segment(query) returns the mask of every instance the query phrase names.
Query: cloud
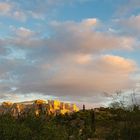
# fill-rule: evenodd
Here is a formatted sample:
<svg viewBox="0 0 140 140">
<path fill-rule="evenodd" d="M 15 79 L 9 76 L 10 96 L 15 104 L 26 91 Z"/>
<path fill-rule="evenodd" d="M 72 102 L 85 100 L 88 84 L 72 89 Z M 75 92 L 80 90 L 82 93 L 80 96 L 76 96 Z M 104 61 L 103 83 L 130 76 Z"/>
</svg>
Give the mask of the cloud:
<svg viewBox="0 0 140 140">
<path fill-rule="evenodd" d="M 101 60 L 102 62 L 107 63 L 105 64 L 109 66 L 103 68 L 107 68 L 108 71 L 110 70 L 108 68 L 111 67 L 115 70 L 113 71 L 123 72 L 121 73 L 127 74 L 132 72 L 135 71 L 136 66 L 134 61 L 128 59 L 122 58 L 124 57 L 110 55 L 106 55 L 102 57 Z"/>
<path fill-rule="evenodd" d="M 48 46 L 50 46 L 59 52 L 60 51 L 66 51 L 70 52 L 72 51 L 76 52 L 89 53 L 89 52 L 94 53 L 106 51 L 111 50 L 116 50 L 125 49 L 127 50 L 132 49 L 135 43 L 135 39 L 131 37 L 116 35 L 106 32 L 101 32 L 96 29 L 97 25 L 95 21 L 99 21 L 98 20 L 93 18 L 94 19 L 88 19 L 78 23 L 77 22 L 69 21 L 61 23 L 62 22 L 53 22 L 51 25 L 53 29 L 54 34 L 55 35 L 50 38 Z M 57 43 L 60 42 L 58 47 Z M 94 25 L 92 22 L 94 21 Z M 90 25 L 89 23 L 90 20 Z M 56 49 L 58 48 L 59 50 Z"/>
<path fill-rule="evenodd" d="M 35 32 L 34 32 L 29 29 L 22 27 L 19 28 L 15 30 L 15 35 L 16 33 L 17 37 L 23 38 L 27 38 L 26 39 L 34 36 L 35 34 Z"/>
<path fill-rule="evenodd" d="M 67 60 L 63 61 L 63 67 L 60 63 L 59 69 L 60 69 L 51 80 L 50 78 L 48 89 L 52 88 L 53 92 L 57 91 L 56 95 L 57 94 L 59 94 L 65 96 L 65 94 L 68 93 L 66 96 L 74 96 L 76 92 L 76 95 L 89 96 L 95 95 L 97 93 L 102 93 L 103 91 L 112 92 L 114 90 L 126 88 L 131 88 L 130 84 L 133 85 L 132 83 L 133 83 L 130 76 L 136 69 L 136 65 L 135 64 L 132 60 L 128 60 L 124 58 L 118 56 L 108 55 L 104 55 L 106 56 L 101 56 L 95 59 L 85 66 L 80 66 L 72 63 L 72 62 L 68 64 Z"/>
<path fill-rule="evenodd" d="M 119 56 L 107 55 L 103 55 L 99 56 L 92 56 L 93 59 L 89 62 L 83 65 L 83 63 L 74 63 L 78 60 L 73 59 L 73 56 L 68 56 L 59 60 L 55 60 L 55 62 L 48 64 L 48 62 L 43 62 L 42 64 L 34 65 L 30 65 L 26 64 L 19 67 L 14 68 L 15 73 L 13 73 L 18 80 L 13 86 L 17 87 L 16 94 L 18 93 L 23 94 L 34 93 L 38 94 L 39 93 L 46 95 L 50 95 L 58 97 L 75 99 L 73 98 L 77 97 L 81 97 L 81 99 L 77 99 L 78 101 L 82 101 L 82 99 L 86 97 L 89 98 L 93 96 L 100 95 L 105 91 L 113 94 L 115 90 L 122 89 L 130 89 L 135 86 L 135 82 L 131 75 L 136 71 L 137 67 L 134 61 Z"/>
<path fill-rule="evenodd" d="M 79 64 L 86 64 L 91 62 L 92 58 L 92 56 L 87 54 L 79 54 L 75 57 L 75 61 Z"/>
<path fill-rule="evenodd" d="M 27 17 L 27 15 L 22 11 L 14 11 L 12 15 L 11 14 L 11 18 L 13 16 L 16 20 L 25 21 L 26 21 Z"/>
<path fill-rule="evenodd" d="M 122 36 L 99 30 L 99 20 L 94 18 L 85 19 L 80 22 L 69 21 L 65 22 L 51 22 L 49 26 L 51 31 L 50 37 L 36 36 L 36 32 L 24 27 L 16 28 L 13 31 L 12 37 L 6 38 L 0 42 L 2 46 L 11 47 L 14 51 L 14 55 L 13 59 L 9 58 L 7 54 L 1 61 L 0 67 L 4 68 L 0 72 L 0 78 L 3 83 L 5 82 L 6 84 L 0 87 L 1 91 L 5 93 L 22 94 L 24 95 L 33 93 L 36 94 L 49 95 L 54 97 L 69 99 L 73 100 L 76 98 L 79 102 L 84 100 L 84 98 L 89 99 L 97 95 L 101 96 L 104 91 L 108 92 L 111 94 L 118 89 L 129 89 L 135 86 L 136 81 L 131 77 L 136 71 L 138 66 L 133 60 L 129 59 L 119 56 L 110 54 L 110 51 L 115 50 L 127 51 L 132 48 L 135 43 L 135 39 L 131 37 L 126 36 Z M 18 53 L 20 49 L 20 52 L 24 52 L 24 58 L 20 57 L 16 57 Z M 10 90 L 15 86 L 15 90 Z M 102 98 L 97 101 L 101 102 Z M 9 52 L 9 56 L 10 54 L 13 52 Z M 91 103 L 93 100 L 91 99 Z"/>
<path fill-rule="evenodd" d="M 11 8 L 12 8 L 10 4 L 9 3 L 1 2 L 0 3 L 0 15 L 4 14 L 8 14 L 6 13 L 10 12 Z"/>
<path fill-rule="evenodd" d="M 60 8 L 67 4 L 72 5 L 74 5 L 76 3 L 81 3 L 81 4 L 91 1 L 89 0 L 76 0 L 78 1 L 73 0 L 69 1 L 70 0 L 41 0 L 43 1 L 38 0 L 22 1 L 24 0 L 16 1 L 18 0 L 14 0 L 12 1 L 6 1 L 0 2 L 0 16 L 2 16 L 14 19 L 19 21 L 26 22 L 26 21 L 31 19 L 42 20 L 47 19 L 51 17 L 53 17 L 59 12 L 55 12 Z"/>
<path fill-rule="evenodd" d="M 134 34 L 135 35 L 140 33 L 140 15 L 135 15 L 137 16 L 132 15 L 134 16 L 131 16 L 128 18 L 118 20 L 118 23 L 123 27 L 122 30 L 126 30 L 124 31 L 130 34 Z"/>
<path fill-rule="evenodd" d="M 26 21 L 27 16 L 25 11 L 24 13 L 24 10 L 21 10 L 17 5 L 15 2 L 0 2 L 0 16 L 8 17 L 11 18 L 21 21 Z"/>
<path fill-rule="evenodd" d="M 99 21 L 97 20 L 99 19 L 93 18 L 89 18 L 85 20 L 83 20 L 81 24 L 84 24 L 84 26 L 93 27 L 91 26 L 97 25 Z"/>
<path fill-rule="evenodd" d="M 124 1 L 123 5 L 122 2 L 120 6 L 118 9 L 117 14 L 122 15 L 120 16 L 124 15 L 127 15 L 134 12 L 139 9 L 140 5 L 140 1 L 138 0 L 131 0 L 127 1 L 128 0 Z"/>
</svg>

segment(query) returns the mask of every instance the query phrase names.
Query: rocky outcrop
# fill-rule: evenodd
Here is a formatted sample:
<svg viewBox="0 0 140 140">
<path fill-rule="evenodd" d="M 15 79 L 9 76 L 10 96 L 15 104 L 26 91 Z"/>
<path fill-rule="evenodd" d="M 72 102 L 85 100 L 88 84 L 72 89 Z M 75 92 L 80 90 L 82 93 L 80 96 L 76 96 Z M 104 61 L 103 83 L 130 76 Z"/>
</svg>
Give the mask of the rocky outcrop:
<svg viewBox="0 0 140 140">
<path fill-rule="evenodd" d="M 0 114 L 8 114 L 6 113 L 10 114 L 15 117 L 24 116 L 25 116 L 31 113 L 32 114 L 36 114 L 34 115 L 38 116 L 42 114 L 43 115 L 47 115 L 45 116 L 52 114 L 52 115 L 61 114 L 76 112 L 80 109 L 74 104 L 72 104 L 61 102 L 58 100 L 46 100 L 48 101 L 42 100 L 34 100 L 36 101 L 25 102 L 15 103 L 7 102 L 3 102 L 0 106 Z"/>
</svg>

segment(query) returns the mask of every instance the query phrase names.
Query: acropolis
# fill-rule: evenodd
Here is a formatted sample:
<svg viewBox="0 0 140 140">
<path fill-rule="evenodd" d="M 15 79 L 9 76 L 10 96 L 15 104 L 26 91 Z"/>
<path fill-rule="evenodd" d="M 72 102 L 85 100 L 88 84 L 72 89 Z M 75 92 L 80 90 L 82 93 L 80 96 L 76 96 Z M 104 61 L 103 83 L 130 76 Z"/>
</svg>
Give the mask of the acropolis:
<svg viewBox="0 0 140 140">
<path fill-rule="evenodd" d="M 53 115 L 69 113 L 76 112 L 80 109 L 74 104 L 67 103 L 61 102 L 58 100 L 40 100 L 40 99 L 38 100 L 30 101 L 17 103 L 7 102 L 3 102 L 0 106 L 0 114 L 9 114 L 15 117 L 23 116 L 27 116 L 26 115 L 31 113 L 37 116 L 41 115 L 42 114 L 47 116 L 48 115 Z"/>
</svg>

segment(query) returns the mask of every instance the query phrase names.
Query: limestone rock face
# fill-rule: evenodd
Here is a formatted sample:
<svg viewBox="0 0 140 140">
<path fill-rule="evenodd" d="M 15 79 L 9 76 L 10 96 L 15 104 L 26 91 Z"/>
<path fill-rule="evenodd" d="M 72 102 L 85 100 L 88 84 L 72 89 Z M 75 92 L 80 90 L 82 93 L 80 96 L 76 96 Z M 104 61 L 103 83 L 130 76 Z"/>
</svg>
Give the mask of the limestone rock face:
<svg viewBox="0 0 140 140">
<path fill-rule="evenodd" d="M 28 115 L 30 113 L 35 114 L 36 116 L 43 115 L 47 115 L 45 116 L 52 114 L 52 115 L 61 114 L 70 113 L 79 111 L 79 108 L 74 104 L 67 103 L 61 102 L 58 100 L 40 100 L 39 98 L 39 100 L 24 102 L 19 103 L 3 102 L 1 106 L 0 104 L 0 114 L 4 114 L 8 113 L 15 117 L 24 116 Z"/>
</svg>

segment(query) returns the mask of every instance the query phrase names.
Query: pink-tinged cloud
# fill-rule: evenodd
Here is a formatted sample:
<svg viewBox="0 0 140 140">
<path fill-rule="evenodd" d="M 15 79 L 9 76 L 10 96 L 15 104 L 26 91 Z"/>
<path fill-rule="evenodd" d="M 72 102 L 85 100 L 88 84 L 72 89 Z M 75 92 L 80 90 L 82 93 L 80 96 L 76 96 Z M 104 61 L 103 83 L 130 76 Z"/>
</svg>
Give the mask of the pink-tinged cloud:
<svg viewBox="0 0 140 140">
<path fill-rule="evenodd" d="M 94 53 L 106 51 L 111 50 L 119 50 L 124 49 L 128 50 L 132 49 L 135 43 L 135 39 L 133 37 L 127 36 L 120 36 L 114 35 L 110 33 L 105 32 L 101 32 L 97 30 L 96 29 L 96 25 L 89 24 L 88 22 L 89 19 L 85 20 L 84 19 L 84 23 L 88 23 L 88 27 L 87 24 L 83 24 L 83 21 L 79 23 L 70 21 L 68 22 L 61 23 L 59 22 L 54 22 L 52 23 L 52 27 L 54 32 L 54 36 L 51 37 L 48 42 L 49 43 L 48 46 L 49 46 L 53 49 L 58 51 L 56 52 L 61 52 L 61 51 L 65 52 L 70 52 L 89 53 Z M 92 19 L 89 20 L 92 21 Z"/>
<path fill-rule="evenodd" d="M 6 73 L 3 73 L 5 79 L 10 81 L 8 87 L 3 86 L 1 89 L 11 92 L 11 87 L 16 87 L 16 90 L 12 91 L 13 93 L 18 94 L 24 94 L 24 95 L 32 93 L 37 94 L 49 95 L 61 98 L 61 97 L 66 98 L 73 100 L 77 97 L 77 100 L 82 101 L 85 99 L 94 97 L 100 95 L 104 92 L 109 92 L 109 94 L 113 94 L 117 90 L 123 89 L 127 90 L 135 87 L 136 82 L 132 77 L 138 68 L 137 64 L 133 60 L 123 57 L 115 55 L 111 55 L 110 51 L 115 50 L 123 50 L 127 51 L 133 49 L 135 42 L 135 38 L 128 36 L 121 36 L 112 33 L 99 31 L 97 27 L 99 21 L 94 19 L 86 19 L 79 22 L 70 21 L 64 22 L 52 22 L 50 25 L 52 32 L 49 38 L 35 37 L 36 33 L 24 27 L 13 30 L 14 34 L 13 38 L 7 38 L 3 41 L 8 43 L 7 47 L 10 43 L 10 45 L 15 46 L 16 50 L 24 50 L 25 58 L 16 60 L 8 59 L 10 65 L 6 62 L 7 67 L 4 67 L 4 70 L 2 72 L 6 71 Z M 15 52 L 15 58 L 18 53 Z M 11 78 L 7 76 L 12 75 Z"/>
<path fill-rule="evenodd" d="M 12 6 L 8 3 L 4 2 L 0 2 L 0 16 L 2 14 L 6 14 L 11 10 Z"/>
<path fill-rule="evenodd" d="M 96 58 L 95 59 L 93 55 L 93 60 L 89 63 L 85 65 L 78 65 L 69 61 L 70 58 L 66 59 L 62 61 L 62 66 L 60 63 L 59 68 L 59 69 L 49 81 L 48 85 L 48 89 L 54 91 L 58 91 L 58 93 L 56 94 L 71 96 L 79 95 L 86 96 L 92 96 L 98 94 L 96 93 L 101 93 L 104 91 L 113 93 L 115 90 L 132 88 L 133 87 L 135 82 L 131 78 L 131 74 L 135 72 L 136 68 L 136 64 L 132 60 L 126 59 L 122 57 L 110 55 L 107 55 L 103 56 L 98 56 L 100 57 Z M 73 57 L 72 55 L 71 58 Z"/>
<path fill-rule="evenodd" d="M 76 62 L 76 63 L 81 64 L 86 64 L 90 63 L 92 59 L 92 55 L 86 54 L 79 54 L 74 57 L 74 58 Z"/>
<path fill-rule="evenodd" d="M 22 10 L 18 7 L 16 3 L 13 2 L 13 3 L 9 1 L 5 2 L 0 2 L 0 16 L 8 17 L 14 19 L 21 21 L 26 21 L 27 17 L 27 12 Z"/>
<path fill-rule="evenodd" d="M 134 15 L 132 16 L 131 17 L 119 20 L 119 23 L 129 30 L 132 31 L 130 30 L 134 30 L 137 34 L 137 31 L 140 32 L 140 15 L 135 15 L 137 16 Z"/>
<path fill-rule="evenodd" d="M 32 37 L 36 34 L 34 32 L 29 29 L 22 27 L 19 28 L 15 30 L 15 35 L 16 33 L 17 37 L 22 38 L 26 39 L 25 38 L 27 39 Z"/>
<path fill-rule="evenodd" d="M 112 69 L 117 72 L 118 70 L 119 74 L 121 72 L 125 74 L 127 74 L 135 71 L 136 70 L 136 66 L 135 62 L 129 59 L 126 59 L 122 57 L 118 56 L 108 55 L 106 55 L 102 57 L 101 60 L 103 62 L 108 66 L 113 68 Z M 108 70 L 109 71 L 108 67 L 106 67 Z"/>
</svg>

